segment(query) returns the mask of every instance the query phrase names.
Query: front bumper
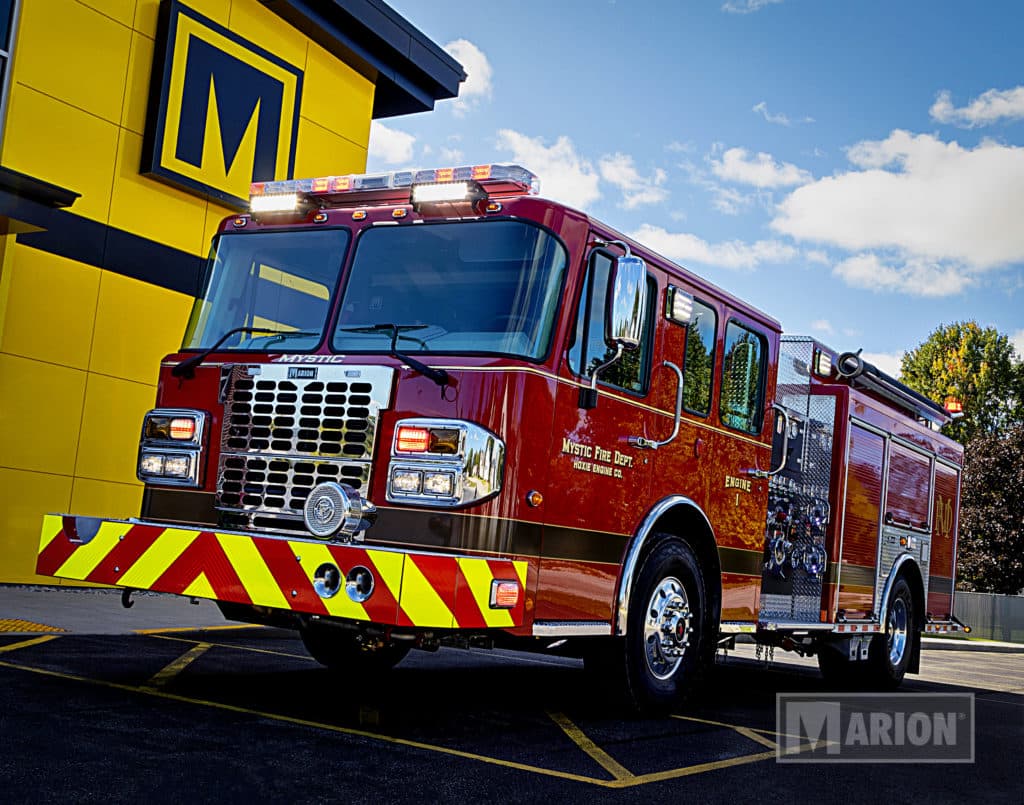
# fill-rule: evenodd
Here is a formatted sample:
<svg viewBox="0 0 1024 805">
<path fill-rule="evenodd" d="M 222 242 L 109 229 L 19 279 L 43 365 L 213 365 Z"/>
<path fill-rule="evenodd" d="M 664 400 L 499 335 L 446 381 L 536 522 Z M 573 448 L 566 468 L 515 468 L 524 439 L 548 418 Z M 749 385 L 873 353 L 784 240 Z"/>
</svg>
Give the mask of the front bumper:
<svg viewBox="0 0 1024 805">
<path fill-rule="evenodd" d="M 442 629 L 508 629 L 524 626 L 527 561 L 402 551 L 242 533 L 196 530 L 148 522 L 111 520 L 53 514 L 44 516 L 36 568 L 41 575 L 175 594 L 398 627 Z M 337 567 L 343 579 L 355 568 L 365 568 L 374 576 L 373 592 L 361 603 L 348 595 L 344 583 L 333 597 L 323 598 L 314 585 L 315 572 L 325 564 Z M 493 581 L 510 581 L 519 584 L 518 603 L 512 609 L 490 607 L 491 590 Z"/>
</svg>

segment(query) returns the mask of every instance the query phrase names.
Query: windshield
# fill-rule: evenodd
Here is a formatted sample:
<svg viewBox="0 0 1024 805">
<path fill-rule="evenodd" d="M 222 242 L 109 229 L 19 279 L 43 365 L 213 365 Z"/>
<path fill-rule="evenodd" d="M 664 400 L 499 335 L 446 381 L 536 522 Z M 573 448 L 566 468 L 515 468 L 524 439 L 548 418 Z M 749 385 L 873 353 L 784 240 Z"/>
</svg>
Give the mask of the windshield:
<svg viewBox="0 0 1024 805">
<path fill-rule="evenodd" d="M 207 266 L 203 294 L 195 302 L 184 339 L 183 349 L 202 349 L 211 347 L 232 330 L 237 330 L 218 348 L 293 352 L 313 349 L 321 340 L 330 309 L 331 297 L 350 237 L 345 229 L 307 229 L 246 234 L 223 234 L 216 241 Z"/>
<path fill-rule="evenodd" d="M 548 353 L 566 264 L 566 250 L 554 236 L 532 224 L 516 221 L 496 220 L 382 227 L 365 231 L 358 241 L 354 261 L 341 303 L 341 310 L 332 345 L 338 352 L 389 351 L 393 347 L 403 353 L 500 353 L 539 361 Z"/>
</svg>

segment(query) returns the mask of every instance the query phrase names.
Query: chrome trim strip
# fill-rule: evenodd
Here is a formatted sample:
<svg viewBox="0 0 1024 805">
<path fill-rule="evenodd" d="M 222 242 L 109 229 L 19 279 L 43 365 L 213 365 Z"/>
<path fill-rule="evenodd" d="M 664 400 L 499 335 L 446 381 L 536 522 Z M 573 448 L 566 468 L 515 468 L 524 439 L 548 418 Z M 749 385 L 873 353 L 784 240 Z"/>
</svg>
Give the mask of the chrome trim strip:
<svg viewBox="0 0 1024 805">
<path fill-rule="evenodd" d="M 759 630 L 772 631 L 832 631 L 834 624 L 830 623 L 808 623 L 776 621 L 770 622 L 761 622 L 757 625 Z"/>
<path fill-rule="evenodd" d="M 627 621 L 634 576 L 642 549 L 649 534 L 658 520 L 670 510 L 678 506 L 685 506 L 693 509 L 702 516 L 714 540 L 714 531 L 706 514 L 692 499 L 679 495 L 673 495 L 659 501 L 644 519 L 631 543 L 623 565 L 616 608 L 614 635 L 625 635 L 627 631 Z"/>
<path fill-rule="evenodd" d="M 901 568 L 908 562 L 912 562 L 916 564 L 916 559 L 911 553 L 904 553 L 897 557 L 889 573 L 882 591 L 878 622 L 884 625 L 886 621 L 889 602 L 889 598 L 893 584 Z M 927 607 L 927 592 L 925 589 L 925 604 Z M 922 575 L 919 567 L 917 572 Z"/>
<path fill-rule="evenodd" d="M 560 637 L 609 636 L 613 633 L 611 623 L 605 621 L 534 621 L 532 634 L 536 637 Z"/>
<path fill-rule="evenodd" d="M 752 633 L 756 632 L 758 626 L 756 623 L 742 622 L 724 622 L 720 624 L 719 630 L 720 634 L 739 634 Z"/>
</svg>

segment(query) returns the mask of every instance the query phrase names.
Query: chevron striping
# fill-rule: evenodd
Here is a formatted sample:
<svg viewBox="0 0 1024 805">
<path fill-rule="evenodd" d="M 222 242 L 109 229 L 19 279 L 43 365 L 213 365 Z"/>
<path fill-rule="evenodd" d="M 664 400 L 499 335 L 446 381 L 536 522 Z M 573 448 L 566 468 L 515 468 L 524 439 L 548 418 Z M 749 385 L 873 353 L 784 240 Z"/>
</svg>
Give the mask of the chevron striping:
<svg viewBox="0 0 1024 805">
<path fill-rule="evenodd" d="M 330 598 L 323 599 L 323 604 L 326 608 L 328 613 L 333 616 L 365 621 L 371 620 L 364 606 L 351 600 L 344 590 L 345 585 L 344 578 L 350 568 L 338 567 L 342 575 L 341 589 L 337 594 Z M 301 565 L 311 586 L 316 570 L 323 564 L 335 564 L 335 559 L 325 544 L 303 543 L 305 544 L 289 543 L 293 551 L 301 551 Z"/>
<path fill-rule="evenodd" d="M 104 558 L 107 554 L 117 546 L 120 538 L 131 527 L 127 524 L 115 523 L 103 523 L 95 536 L 89 541 L 79 546 L 75 551 L 57 570 L 55 575 L 83 579 L 87 577 Z"/>
<path fill-rule="evenodd" d="M 452 612 L 418 566 L 413 556 L 409 554 L 406 558 L 400 602 L 401 610 L 414 626 L 448 628 L 455 626 L 455 620 Z M 415 557 L 421 560 L 429 557 Z"/>
<path fill-rule="evenodd" d="M 254 604 L 289 610 L 289 605 L 278 584 L 251 538 L 217 534 L 216 537 L 228 560 L 241 580 Z"/>
<path fill-rule="evenodd" d="M 150 548 L 117 580 L 119 585 L 149 590 L 171 565 L 198 537 L 200 531 L 180 529 L 165 529 Z"/>
<path fill-rule="evenodd" d="M 487 627 L 505 627 L 514 625 L 510 611 L 503 609 L 490 609 L 490 597 L 491 587 L 494 576 L 486 559 L 466 558 L 458 558 L 458 565 L 466 580 L 469 594 L 471 594 Z M 460 597 L 464 592 L 460 589 Z"/>
</svg>

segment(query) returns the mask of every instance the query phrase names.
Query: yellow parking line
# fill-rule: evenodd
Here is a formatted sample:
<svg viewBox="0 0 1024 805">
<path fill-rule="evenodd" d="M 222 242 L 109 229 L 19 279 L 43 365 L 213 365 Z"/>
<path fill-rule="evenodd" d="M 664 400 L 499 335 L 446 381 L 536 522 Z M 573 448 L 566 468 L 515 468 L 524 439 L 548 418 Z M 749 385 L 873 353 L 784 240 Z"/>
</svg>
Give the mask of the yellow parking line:
<svg viewBox="0 0 1024 805">
<path fill-rule="evenodd" d="M 608 787 L 630 787 L 684 777 L 716 770 L 776 758 L 776 752 L 772 751 L 721 760 L 660 772 L 643 775 L 639 775 L 628 781 L 617 781 L 610 783 Z"/>
<path fill-rule="evenodd" d="M 775 741 L 758 734 L 753 729 L 741 726 L 732 727 L 738 733 L 768 748 L 773 750 L 777 749 L 777 745 Z"/>
<path fill-rule="evenodd" d="M 312 662 L 316 662 L 307 654 L 296 654 L 233 644 L 207 641 L 210 645 L 222 648 L 226 648 L 255 653 L 260 653 L 291 658 L 306 660 Z M 188 643 L 197 643 L 198 641 L 169 635 L 159 634 L 150 634 L 146 636 L 167 640 Z"/>
<path fill-rule="evenodd" d="M 145 683 L 145 687 L 162 688 L 211 647 L 211 644 L 200 642 L 158 672 Z"/>
<path fill-rule="evenodd" d="M 269 628 L 262 625 L 254 624 L 231 624 L 227 625 L 222 625 L 202 627 L 184 627 L 162 628 L 133 630 L 133 634 L 148 635 L 158 635 L 166 633 L 202 632 L 211 631 L 221 631 L 251 629 L 264 629 Z"/>
<path fill-rule="evenodd" d="M 183 703 L 200 705 L 225 711 L 255 716 L 293 725 L 324 730 L 340 734 L 380 741 L 387 743 L 454 756 L 498 766 L 564 779 L 607 787 L 614 787 L 616 782 L 597 779 L 589 777 L 476 754 L 456 749 L 349 728 L 217 702 L 174 694 L 157 688 L 139 687 L 18 664 L 0 660 L 0 666 L 62 679 L 93 684 L 103 687 L 120 690 L 131 693 L 143 694 Z"/>
<path fill-rule="evenodd" d="M 50 641 L 60 636 L 51 634 L 39 637 L 28 639 L 10 644 L 0 646 L 0 653 L 12 652 L 20 649 Z"/>
<path fill-rule="evenodd" d="M 616 779 L 608 780 L 496 758 L 455 749 L 392 736 L 213 701 L 174 694 L 152 684 L 163 672 L 158 673 L 147 685 L 135 686 L 40 668 L 0 660 L 2 667 L 139 694 L 143 694 L 181 703 L 198 705 L 235 713 L 250 715 L 292 725 L 304 727 L 462 758 L 496 766 L 613 789 L 628 788 L 776 758 L 776 751 L 769 751 L 641 775 L 633 775 L 597 746 L 562 714 L 548 713 L 576 744 Z M 707 723 L 732 729 L 752 739 L 756 729 L 682 716 L 673 717 Z M 193 654 L 198 649 L 206 650 L 212 645 L 200 643 L 168 667 L 185 666 L 180 662 L 191 655 L 190 663 L 200 652 Z M 57 636 L 49 635 L 2 648 L 8 650 L 53 639 Z M 799 751 L 805 751 L 812 746 L 806 743 Z"/>
<path fill-rule="evenodd" d="M 613 776 L 614 780 L 621 781 L 632 780 L 636 777 L 597 745 L 563 714 L 559 713 L 548 712 L 548 716 L 556 723 L 577 746 Z"/>
</svg>

